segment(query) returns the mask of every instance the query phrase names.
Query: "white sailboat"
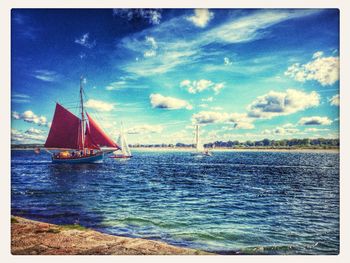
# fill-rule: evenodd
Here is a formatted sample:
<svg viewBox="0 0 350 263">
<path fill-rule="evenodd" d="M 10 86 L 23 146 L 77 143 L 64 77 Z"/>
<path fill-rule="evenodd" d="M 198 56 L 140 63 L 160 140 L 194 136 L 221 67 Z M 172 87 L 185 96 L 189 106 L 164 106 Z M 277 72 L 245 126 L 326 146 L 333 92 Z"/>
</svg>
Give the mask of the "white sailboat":
<svg viewBox="0 0 350 263">
<path fill-rule="evenodd" d="M 129 147 L 124 133 L 123 124 L 121 123 L 120 135 L 119 136 L 118 140 L 118 144 L 120 147 L 121 152 L 117 151 L 115 151 L 113 156 L 109 157 L 112 158 L 114 158 L 127 159 L 132 157 L 132 155 Z"/>
<path fill-rule="evenodd" d="M 192 155 L 199 156 L 211 156 L 212 154 L 207 150 L 204 147 L 200 140 L 199 129 L 199 125 L 196 125 L 195 136 L 195 143 L 196 151 L 192 153 Z"/>
</svg>

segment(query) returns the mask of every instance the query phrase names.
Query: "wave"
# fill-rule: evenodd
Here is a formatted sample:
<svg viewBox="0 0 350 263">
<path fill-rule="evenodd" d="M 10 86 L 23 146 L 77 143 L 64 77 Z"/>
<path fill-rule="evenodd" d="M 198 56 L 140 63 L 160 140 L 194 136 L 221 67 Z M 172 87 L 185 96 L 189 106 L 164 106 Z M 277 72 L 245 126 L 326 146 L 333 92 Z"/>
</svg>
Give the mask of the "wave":
<svg viewBox="0 0 350 263">
<path fill-rule="evenodd" d="M 11 164 L 14 165 L 43 165 L 50 164 L 53 162 L 44 160 L 42 161 L 33 161 L 29 160 L 27 161 L 11 161 Z"/>
<path fill-rule="evenodd" d="M 208 166 L 213 167 L 217 166 L 234 167 L 247 167 L 268 168 L 295 168 L 314 169 L 314 168 L 321 169 L 333 169 L 337 167 L 333 166 L 317 166 L 317 167 L 310 165 L 283 165 L 263 164 L 244 164 L 239 163 L 235 164 L 229 163 L 202 163 L 190 162 L 186 163 L 184 162 L 178 163 L 172 162 L 174 163 L 161 163 L 163 165 L 170 165 L 191 166 Z M 147 163 L 151 166 L 155 165 L 159 165 L 160 163 Z"/>
<path fill-rule="evenodd" d="M 116 225 L 120 225 L 120 223 L 127 225 L 142 226 L 147 226 L 151 225 L 163 228 L 169 229 L 176 228 L 184 226 L 187 226 L 187 224 L 182 222 L 172 221 L 165 222 L 163 221 L 150 219 L 138 217 L 125 217 L 125 218 L 113 220 L 108 220 L 102 223 L 104 225 L 112 226 Z"/>
</svg>

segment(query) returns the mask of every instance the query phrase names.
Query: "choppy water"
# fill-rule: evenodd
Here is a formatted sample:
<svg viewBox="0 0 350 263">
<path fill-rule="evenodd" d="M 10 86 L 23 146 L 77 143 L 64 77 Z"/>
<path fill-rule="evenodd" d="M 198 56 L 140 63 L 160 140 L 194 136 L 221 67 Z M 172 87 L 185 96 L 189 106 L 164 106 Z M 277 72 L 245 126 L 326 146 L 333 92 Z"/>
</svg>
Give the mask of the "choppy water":
<svg viewBox="0 0 350 263">
<path fill-rule="evenodd" d="M 130 160 L 122 162 L 107 158 L 103 164 L 77 164 L 71 165 L 51 164 L 49 155 L 43 153 L 37 156 L 31 151 L 12 151 L 12 214 L 53 223 L 66 224 L 78 223 L 87 227 L 111 234 L 165 241 L 171 244 L 228 254 L 339 254 L 339 156 L 335 153 L 244 152 L 217 152 L 214 156 L 207 158 L 196 158 L 185 152 L 135 152 L 135 157 Z"/>
</svg>

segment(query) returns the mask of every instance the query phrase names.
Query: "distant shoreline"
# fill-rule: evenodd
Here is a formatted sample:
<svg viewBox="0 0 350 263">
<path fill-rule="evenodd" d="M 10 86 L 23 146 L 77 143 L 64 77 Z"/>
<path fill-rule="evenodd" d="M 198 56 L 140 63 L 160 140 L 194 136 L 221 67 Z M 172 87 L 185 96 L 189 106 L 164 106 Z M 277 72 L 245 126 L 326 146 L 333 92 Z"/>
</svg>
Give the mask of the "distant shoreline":
<svg viewBox="0 0 350 263">
<path fill-rule="evenodd" d="M 213 153 L 218 152 L 246 152 L 244 151 L 251 152 L 333 152 L 337 153 L 339 152 L 339 148 L 325 148 L 327 149 L 319 148 L 219 148 L 211 149 L 209 148 L 208 150 Z M 195 150 L 192 148 L 160 148 L 152 147 L 154 148 L 143 147 L 139 147 L 137 148 L 132 148 L 132 150 L 151 151 L 176 151 L 180 152 L 182 151 L 187 152 L 191 152 Z"/>
<path fill-rule="evenodd" d="M 328 152 L 339 153 L 340 149 L 338 148 L 270 148 L 266 147 L 262 148 L 255 147 L 245 148 L 223 148 L 218 147 L 213 149 L 209 148 L 208 150 L 215 153 L 216 152 Z M 175 148 L 169 147 L 134 147 L 130 149 L 133 151 L 147 151 L 152 152 L 152 151 L 185 152 L 189 152 L 194 151 L 194 148 L 176 147 Z M 20 151 L 34 151 L 34 148 L 11 148 L 11 150 Z"/>
<path fill-rule="evenodd" d="M 214 254 L 198 250 L 174 246 L 160 241 L 156 241 L 139 238 L 131 238 L 106 234 L 78 225 L 57 225 L 31 220 L 16 216 L 11 216 L 11 251 L 12 255 L 207 255 Z"/>
</svg>

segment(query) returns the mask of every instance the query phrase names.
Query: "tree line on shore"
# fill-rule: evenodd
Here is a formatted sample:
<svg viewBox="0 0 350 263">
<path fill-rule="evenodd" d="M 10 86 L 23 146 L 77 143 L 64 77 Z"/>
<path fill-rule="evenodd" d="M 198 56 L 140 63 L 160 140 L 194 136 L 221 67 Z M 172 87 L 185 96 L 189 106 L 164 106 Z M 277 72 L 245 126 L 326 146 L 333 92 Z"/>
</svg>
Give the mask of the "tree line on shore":
<svg viewBox="0 0 350 263">
<path fill-rule="evenodd" d="M 229 141 L 225 142 L 221 141 L 217 141 L 212 143 L 205 144 L 205 147 L 209 148 L 222 147 L 232 148 L 233 147 L 290 147 L 339 147 L 339 139 L 329 139 L 321 138 L 313 139 L 306 138 L 302 139 L 290 139 L 274 140 L 266 139 L 255 141 L 251 141 L 249 140 L 244 142 L 234 141 Z"/>
<path fill-rule="evenodd" d="M 217 141 L 209 143 L 204 144 L 204 148 L 339 148 L 340 143 L 338 139 L 329 139 L 321 138 L 313 139 L 305 138 L 303 139 L 286 139 L 276 140 L 266 139 L 254 141 L 249 140 L 242 142 L 237 140 L 231 141 Z M 190 148 L 196 146 L 193 144 L 187 144 L 179 142 L 175 144 L 129 144 L 129 147 L 138 148 Z M 40 148 L 44 146 L 41 144 L 14 144 L 10 147 L 19 149 L 32 148 L 39 147 Z"/>
<path fill-rule="evenodd" d="M 261 147 L 268 148 L 338 148 L 340 144 L 338 139 L 328 139 L 322 138 L 312 139 L 306 138 L 302 139 L 298 139 L 294 138 L 295 139 L 286 139 L 276 140 L 266 139 L 254 141 L 249 140 L 242 142 L 237 140 L 231 141 L 217 141 L 210 143 L 204 144 L 204 148 L 263 148 Z M 189 147 L 192 145 L 186 145 L 177 143 L 176 147 Z"/>
</svg>

